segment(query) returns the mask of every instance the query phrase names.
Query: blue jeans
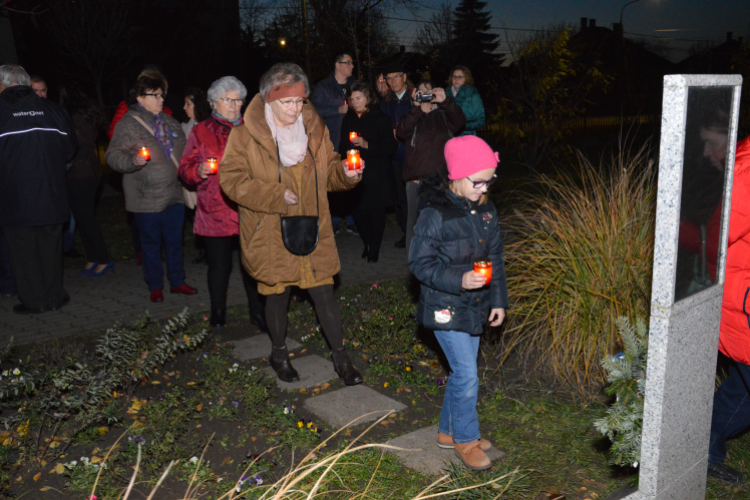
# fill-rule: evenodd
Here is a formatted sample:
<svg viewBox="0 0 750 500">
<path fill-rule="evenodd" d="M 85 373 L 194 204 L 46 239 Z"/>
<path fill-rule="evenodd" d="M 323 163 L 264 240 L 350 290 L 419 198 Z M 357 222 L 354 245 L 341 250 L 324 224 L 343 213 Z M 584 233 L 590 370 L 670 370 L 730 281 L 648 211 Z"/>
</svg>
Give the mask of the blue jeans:
<svg viewBox="0 0 750 500">
<path fill-rule="evenodd" d="M 452 436 L 455 442 L 461 444 L 473 442 L 480 438 L 478 415 L 476 407 L 478 391 L 477 359 L 481 335 L 474 336 L 464 332 L 454 331 L 435 331 L 435 335 L 449 362 L 451 371 L 446 387 L 439 425 L 439 432 Z"/>
<path fill-rule="evenodd" d="M 163 290 L 163 269 L 161 261 L 161 246 L 163 241 L 165 249 L 168 279 L 172 287 L 177 287 L 185 283 L 185 274 L 183 262 L 183 246 L 182 241 L 184 217 L 184 204 L 178 203 L 168 207 L 163 213 L 134 213 L 135 220 L 141 241 L 143 256 L 143 271 L 145 280 L 150 290 Z"/>
<path fill-rule="evenodd" d="M 346 224 L 347 228 L 356 228 L 354 220 L 352 215 L 348 215 L 347 217 L 346 215 Z M 337 216 L 331 216 L 332 224 L 334 228 L 340 227 L 341 223 L 341 218 Z"/>
<path fill-rule="evenodd" d="M 708 461 L 714 463 L 722 463 L 727 453 L 726 441 L 740 434 L 750 426 L 750 366 L 736 362 L 729 369 L 729 376 L 722 384 L 714 396 Z"/>
</svg>

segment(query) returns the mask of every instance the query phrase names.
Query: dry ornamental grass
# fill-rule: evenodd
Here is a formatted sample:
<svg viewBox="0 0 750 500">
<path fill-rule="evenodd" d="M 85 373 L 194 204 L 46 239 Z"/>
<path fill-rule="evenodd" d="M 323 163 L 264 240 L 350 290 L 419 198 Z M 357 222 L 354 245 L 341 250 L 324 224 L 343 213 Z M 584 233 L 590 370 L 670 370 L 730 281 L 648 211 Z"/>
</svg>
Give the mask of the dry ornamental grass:
<svg viewBox="0 0 750 500">
<path fill-rule="evenodd" d="M 575 174 L 539 179 L 542 194 L 534 197 L 513 216 L 508 228 L 514 236 L 506 248 L 508 283 L 512 303 L 504 348 L 505 358 L 514 348 L 528 360 L 534 359 L 534 367 L 548 369 L 558 381 L 570 384 L 587 393 L 595 393 L 605 380 L 600 360 L 619 351 L 619 340 L 615 321 L 619 316 L 648 317 L 651 283 L 655 214 L 656 176 L 650 149 L 645 145 L 635 150 L 624 147 L 596 165 L 579 153 Z"/>
</svg>

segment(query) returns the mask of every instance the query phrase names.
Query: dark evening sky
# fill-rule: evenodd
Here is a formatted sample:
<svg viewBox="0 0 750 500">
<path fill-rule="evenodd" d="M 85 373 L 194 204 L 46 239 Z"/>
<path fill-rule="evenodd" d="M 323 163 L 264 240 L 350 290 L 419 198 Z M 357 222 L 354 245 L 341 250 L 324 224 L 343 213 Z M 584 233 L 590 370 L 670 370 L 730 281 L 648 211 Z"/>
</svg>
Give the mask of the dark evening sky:
<svg viewBox="0 0 750 500">
<path fill-rule="evenodd" d="M 636 34 L 667 38 L 671 50 L 669 54 L 670 59 L 679 60 L 687 56 L 689 47 L 699 40 L 711 39 L 718 44 L 725 41 L 727 31 L 732 31 L 735 38 L 742 36 L 747 41 L 750 37 L 750 0 L 641 0 L 628 6 L 624 11 L 623 22 L 628 37 L 637 38 Z M 613 23 L 619 21 L 621 9 L 630 0 L 486 0 L 493 15 L 492 25 L 498 28 L 542 28 L 554 23 L 570 23 L 577 29 L 581 17 L 595 18 L 598 26 L 611 28 Z M 403 23 L 394 27 L 403 37 L 403 43 L 408 45 L 413 39 L 416 23 Z M 418 14 L 419 19 L 427 19 L 433 11 L 425 10 Z M 439 1 L 429 1 L 425 4 L 439 5 Z M 508 31 L 512 39 L 519 32 Z M 497 29 L 504 41 L 505 33 Z M 503 42 L 502 51 L 507 51 L 507 46 Z M 407 13 L 403 17 L 413 17 Z"/>
</svg>

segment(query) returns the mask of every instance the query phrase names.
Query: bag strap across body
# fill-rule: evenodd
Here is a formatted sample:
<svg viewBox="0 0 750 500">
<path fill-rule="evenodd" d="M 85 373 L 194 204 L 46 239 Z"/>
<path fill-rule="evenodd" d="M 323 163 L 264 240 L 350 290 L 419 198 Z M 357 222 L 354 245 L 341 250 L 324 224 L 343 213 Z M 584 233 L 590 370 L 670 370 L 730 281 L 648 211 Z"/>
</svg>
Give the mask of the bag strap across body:
<svg viewBox="0 0 750 500">
<path fill-rule="evenodd" d="M 155 137 L 155 130 L 139 117 L 135 115 L 132 115 L 134 119 L 138 122 L 145 128 Z M 176 159 L 173 152 L 170 152 L 170 158 L 176 167 L 179 168 L 179 163 Z"/>
<path fill-rule="evenodd" d="M 312 160 L 315 174 L 315 184 L 316 206 L 316 217 L 319 217 L 319 200 L 318 185 L 317 166 L 313 155 L 308 144 L 307 150 Z M 277 158 L 279 177 L 279 183 L 281 183 L 281 172 L 280 155 L 278 143 L 276 141 Z"/>
</svg>

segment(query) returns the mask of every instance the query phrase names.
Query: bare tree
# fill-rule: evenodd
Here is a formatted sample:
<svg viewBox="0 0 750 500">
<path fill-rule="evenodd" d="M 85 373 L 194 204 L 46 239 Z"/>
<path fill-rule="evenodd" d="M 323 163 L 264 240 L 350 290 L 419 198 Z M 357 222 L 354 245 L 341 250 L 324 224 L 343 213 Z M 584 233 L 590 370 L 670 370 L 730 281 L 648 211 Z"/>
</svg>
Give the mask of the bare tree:
<svg viewBox="0 0 750 500">
<path fill-rule="evenodd" d="M 91 81 L 95 87 L 99 104 L 103 105 L 102 84 L 113 76 L 117 70 L 129 61 L 126 49 L 129 9 L 130 2 L 126 0 L 77 0 L 55 2 L 51 9 L 51 14 L 47 19 L 47 26 L 61 53 L 65 59 L 63 63 L 62 71 L 72 77 Z"/>
<path fill-rule="evenodd" d="M 419 52 L 425 54 L 431 54 L 436 47 L 440 47 L 449 44 L 453 36 L 452 32 L 454 20 L 454 14 L 452 6 L 449 2 L 444 2 L 439 6 L 438 11 L 434 13 L 426 23 L 420 27 L 416 34 L 416 39 L 414 43 L 414 49 Z"/>
</svg>

